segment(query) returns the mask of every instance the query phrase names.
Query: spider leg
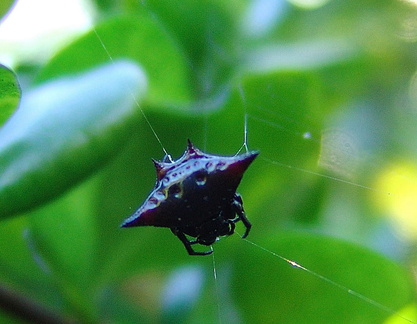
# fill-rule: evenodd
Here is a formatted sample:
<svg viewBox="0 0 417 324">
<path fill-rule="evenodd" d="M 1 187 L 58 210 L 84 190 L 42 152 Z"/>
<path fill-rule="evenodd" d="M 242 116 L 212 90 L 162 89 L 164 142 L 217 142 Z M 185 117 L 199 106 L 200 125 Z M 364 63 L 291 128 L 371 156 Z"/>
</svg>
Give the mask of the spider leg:
<svg viewBox="0 0 417 324">
<path fill-rule="evenodd" d="M 232 235 L 234 233 L 235 227 L 235 222 L 240 219 L 238 218 L 235 220 L 231 220 L 229 223 L 230 227 L 229 231 L 227 235 Z"/>
<path fill-rule="evenodd" d="M 170 228 L 173 234 L 177 236 L 183 244 L 185 247 L 189 255 L 208 255 L 212 253 L 213 252 L 212 250 L 204 252 L 199 252 L 195 251 L 192 247 L 192 244 L 196 244 L 198 242 L 196 241 L 192 241 L 188 240 L 184 233 L 177 228 L 175 227 L 171 228 Z"/>
<path fill-rule="evenodd" d="M 238 220 L 239 218 L 243 223 L 246 228 L 245 232 L 242 236 L 242 238 L 246 238 L 248 235 L 252 226 L 249 220 L 248 220 L 244 211 L 242 198 L 241 197 L 238 193 L 236 193 L 233 201 L 233 205 L 238 216 Z"/>
</svg>

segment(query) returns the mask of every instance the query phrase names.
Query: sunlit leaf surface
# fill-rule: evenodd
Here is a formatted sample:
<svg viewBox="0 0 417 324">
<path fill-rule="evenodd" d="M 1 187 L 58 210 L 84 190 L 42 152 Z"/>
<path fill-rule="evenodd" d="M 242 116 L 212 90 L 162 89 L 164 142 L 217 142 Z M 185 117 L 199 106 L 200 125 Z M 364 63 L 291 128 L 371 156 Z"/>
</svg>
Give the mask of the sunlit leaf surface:
<svg viewBox="0 0 417 324">
<path fill-rule="evenodd" d="M 100 166 L 119 149 L 140 115 L 140 110 L 135 99 L 144 94 L 146 86 L 146 79 L 141 70 L 134 64 L 126 62 L 111 63 L 82 75 L 58 79 L 40 86 L 24 96 L 19 109 L 0 131 L 0 170 L 0 208 L 4 217 L 32 208 L 60 194 Z"/>
</svg>

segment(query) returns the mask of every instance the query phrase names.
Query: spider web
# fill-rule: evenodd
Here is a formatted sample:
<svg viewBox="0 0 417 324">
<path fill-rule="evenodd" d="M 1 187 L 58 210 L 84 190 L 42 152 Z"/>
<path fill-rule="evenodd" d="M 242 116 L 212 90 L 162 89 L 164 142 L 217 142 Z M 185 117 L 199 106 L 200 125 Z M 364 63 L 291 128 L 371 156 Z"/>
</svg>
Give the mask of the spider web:
<svg viewBox="0 0 417 324">
<path fill-rule="evenodd" d="M 364 169 L 382 168 L 387 160 L 380 164 L 374 162 L 375 156 L 368 156 L 356 149 L 360 140 L 348 134 L 353 130 L 336 129 L 313 131 L 322 135 L 318 138 L 312 136 L 311 129 L 304 131 L 295 131 L 291 128 L 276 122 L 274 118 L 264 119 L 258 113 L 249 114 L 245 108 L 243 114 L 243 144 L 237 153 L 254 147 L 248 143 L 252 133 L 252 123 L 264 126 L 258 127 L 262 132 L 269 127 L 275 130 L 277 138 L 282 133 L 287 133 L 297 141 L 305 143 L 315 147 L 319 146 L 317 158 L 317 165 L 310 169 L 294 164 L 289 164 L 281 162 L 279 154 L 268 157 L 259 156 L 263 161 L 269 165 L 295 173 L 295 178 L 301 178 L 306 175 L 327 181 L 348 191 L 354 191 L 361 193 L 376 195 L 385 200 L 390 199 L 397 194 L 390 192 L 391 188 L 371 186 L 366 178 L 358 176 L 358 159 L 365 161 Z M 345 285 L 331 279 L 330 276 L 326 276 L 305 267 L 300 263 L 287 258 L 279 253 L 270 250 L 261 245 L 254 243 L 251 237 L 244 241 L 276 258 L 286 262 L 295 269 L 299 269 L 335 288 L 360 300 L 369 305 L 391 315 L 401 322 L 415 323 L 414 321 L 398 312 L 394 309 L 377 301 L 379 298 L 371 298 L 349 287 L 349 283 Z M 346 231 L 338 224 L 326 226 L 326 222 L 331 223 L 332 219 L 325 219 L 322 226 L 318 225 L 313 231 L 317 231 L 323 234 L 338 237 L 377 251 L 392 257 L 394 253 L 385 249 L 383 245 L 378 245 L 378 237 L 375 241 L 363 240 L 356 233 L 362 230 L 359 224 L 354 230 Z M 401 229 L 390 224 L 389 229 L 380 235 L 390 237 L 390 240 L 395 240 L 395 235 L 401 234 Z M 220 294 L 216 267 L 213 254 L 214 276 L 217 294 Z M 262 152 L 262 142 L 254 146 Z M 240 94 L 246 108 L 247 104 L 243 93 Z M 285 115 L 284 119 L 291 122 L 296 122 Z M 219 315 L 219 322 L 225 322 L 229 321 L 222 319 Z M 413 182 L 413 178 L 407 178 L 407 181 Z M 268 113 L 277 114 L 269 110 Z M 219 305 L 221 299 L 217 297 Z M 349 212 L 345 216 L 350 217 Z M 401 249 L 395 252 L 400 253 Z M 264 111 L 267 109 L 259 108 Z"/>
<path fill-rule="evenodd" d="M 235 235 L 215 244 L 212 258 L 208 257 L 202 262 L 203 267 L 210 268 L 214 279 L 210 290 L 215 306 L 211 308 L 220 323 L 241 321 L 235 300 L 238 296 L 230 297 L 230 283 L 237 274 L 242 274 L 240 267 L 250 270 L 256 283 L 256 276 L 262 276 L 249 264 L 262 262 L 266 275 L 283 279 L 273 281 L 274 288 L 284 286 L 277 297 L 285 300 L 286 292 L 293 291 L 300 299 L 314 289 L 316 285 L 305 290 L 301 283 L 311 284 L 311 281 L 304 281 L 301 272 L 318 280 L 318 290 L 345 295 L 381 312 L 392 316 L 400 322 L 414 322 L 406 316 L 379 300 L 378 294 L 369 296 L 344 277 L 339 281 L 340 276 L 334 273 L 320 272 L 327 266 L 342 274 L 344 270 L 333 267 L 340 259 L 335 256 L 326 262 L 318 258 L 319 252 L 310 259 L 295 259 L 285 245 L 271 244 L 267 239 L 261 240 L 261 232 L 271 226 L 270 237 L 283 236 L 286 231 L 314 233 L 321 237 L 336 237 L 376 251 L 404 263 L 407 255 L 400 255 L 407 247 L 394 235 L 408 235 L 407 228 L 384 217 L 383 212 L 372 211 L 380 217 L 366 217 L 354 206 L 364 200 L 386 203 L 406 195 L 398 190 L 396 182 L 389 182 L 377 185 L 378 174 L 382 177 L 386 169 L 407 183 L 414 183 L 414 177 L 407 172 L 407 168 L 396 168 L 398 156 L 382 153 L 376 148 L 385 146 L 377 139 L 386 137 L 374 129 L 383 128 L 382 134 L 387 131 L 387 122 L 373 124 L 376 109 L 360 106 L 340 109 L 343 113 L 331 112 L 332 119 L 322 124 L 312 112 L 299 112 L 294 105 L 288 104 L 280 97 L 284 89 L 276 88 L 272 81 L 263 85 L 265 102 L 257 102 L 249 86 L 240 84 L 235 87 L 235 101 L 238 105 L 237 129 L 229 139 L 229 132 L 216 126 L 218 118 L 224 118 L 226 113 L 220 113 L 220 117 L 207 115 L 203 118 L 200 141 L 196 145 L 211 153 L 231 154 L 254 149 L 260 150 L 261 154 L 245 176 L 239 191 L 243 195 L 246 211 L 254 229 L 244 242 Z M 170 147 L 165 146 L 166 139 L 161 135 L 157 123 L 141 110 L 143 116 L 156 141 L 160 145 L 162 154 L 172 160 Z M 239 267 L 231 265 L 223 257 L 229 253 L 231 245 L 240 247 L 232 252 L 241 254 Z M 256 186 L 264 186 L 271 194 L 258 203 L 256 193 L 251 193 Z M 384 272 L 384 268 L 371 269 L 371 264 L 364 263 L 363 271 L 370 279 L 369 272 Z M 273 109 L 267 102 L 272 102 L 282 100 L 282 110 Z M 97 36 L 109 60 L 114 60 L 96 31 Z M 237 286 L 246 286 L 256 290 L 249 282 L 242 282 Z M 385 240 L 397 248 L 393 251 L 388 249 Z M 294 211 L 300 202 L 305 202 L 305 207 Z M 294 237 L 290 235 L 285 242 L 290 246 Z M 385 282 L 375 282 L 384 291 Z M 223 146 L 218 146 L 219 138 L 225 138 Z M 198 276 L 199 270 L 184 273 Z M 321 299 L 318 304 L 326 306 L 326 299 Z M 256 174 L 266 175 L 256 182 Z M 309 200 L 322 202 L 318 206 Z M 177 139 L 185 144 L 186 138 Z M 289 271 L 282 268 L 290 264 Z M 352 263 L 360 262 L 353 258 Z M 282 250 L 276 246 L 285 246 Z M 285 284 L 292 277 L 290 284 Z M 329 199 L 323 200 L 323 195 Z"/>
<path fill-rule="evenodd" d="M 320 182 L 325 181 L 330 187 L 335 186 L 342 196 L 345 191 L 354 197 L 374 194 L 385 200 L 390 199 L 393 194 L 391 188 L 376 186 L 362 174 L 368 170 L 381 169 L 388 162 L 386 157 L 382 163 L 378 163 L 378 154 L 368 154 L 362 139 L 370 134 L 360 137 L 359 130 L 363 125 L 344 127 L 343 123 L 349 120 L 349 116 L 344 121 L 342 116 L 338 121 L 331 123 L 325 128 L 312 127 L 315 118 L 311 116 L 303 117 L 303 122 L 299 121 L 297 112 L 281 114 L 263 106 L 247 108 L 253 104 L 246 96 L 243 87 L 238 85 L 238 93 L 242 104 L 241 121 L 242 136 L 241 145 L 236 154 L 253 148 L 261 151 L 260 159 L 264 165 L 293 175 L 292 183 L 305 182 L 305 177 Z M 356 219 L 350 224 L 349 217 L 354 216 L 348 210 L 343 216 L 347 218 L 341 225 L 337 216 L 339 212 L 336 207 L 336 217 L 330 216 L 331 212 L 324 213 L 323 220 L 309 223 L 306 218 L 293 221 L 286 219 L 283 223 L 288 228 L 309 229 L 313 232 L 337 237 L 376 250 L 381 253 L 389 254 L 382 246 L 378 248 L 378 237 L 372 241 L 366 240 L 360 234 L 363 224 L 355 224 Z M 257 253 L 266 252 L 273 258 L 268 262 L 275 263 L 274 258 L 284 261 L 294 269 L 298 269 L 320 280 L 323 285 L 329 284 L 333 290 L 340 290 L 343 294 L 350 295 L 371 307 L 405 322 L 414 323 L 414 321 L 386 305 L 377 301 L 377 297 L 370 297 L 350 287 L 348 282 L 343 284 L 303 265 L 303 260 L 295 261 L 267 248 L 261 243 L 256 243 L 256 233 L 245 240 L 259 251 Z M 219 279 L 219 267 L 214 253 L 212 259 L 215 296 L 219 323 L 240 321 L 237 312 L 229 312 L 234 309 L 233 301 L 224 305 L 224 280 Z M 279 151 L 280 142 L 287 140 L 294 144 L 293 149 L 302 151 L 307 147 L 306 151 L 313 150 L 317 153 L 314 160 L 307 164 L 300 160 L 298 164 L 291 159 L 291 154 L 280 154 L 273 150 L 263 148 L 268 141 L 277 142 L 273 146 Z M 204 151 L 216 153 L 212 148 L 210 116 L 205 116 L 202 129 Z M 172 161 L 172 158 L 153 124 L 141 108 L 142 114 L 164 154 Z M 389 228 L 381 236 L 388 235 L 392 241 L 396 231 L 388 223 Z M 96 33 L 110 60 L 113 60 L 104 43 Z M 220 270 L 220 276 L 228 276 L 226 271 Z M 253 221 L 255 228 L 259 219 Z M 347 231 L 343 230 L 345 225 L 349 227 Z M 250 249 L 243 245 L 241 249 Z M 352 120 L 359 117 L 353 115 Z M 215 244 L 214 251 L 219 248 Z M 226 240 L 220 244 L 227 244 Z M 271 97 L 278 95 L 273 93 Z M 385 285 L 380 281 L 379 285 Z M 370 231 L 368 226 L 365 230 Z"/>
<path fill-rule="evenodd" d="M 251 138 L 252 130 L 251 124 L 258 131 L 264 132 L 267 127 L 271 128 L 275 137 L 280 137 L 283 133 L 308 146 L 319 147 L 315 168 L 309 169 L 297 164 L 288 164 L 280 161 L 280 156 L 274 154 L 260 158 L 268 165 L 293 172 L 296 178 L 301 178 L 306 175 L 321 179 L 340 185 L 348 191 L 352 190 L 363 192 L 371 192 L 383 197 L 383 199 L 390 199 L 392 192 L 368 185 L 354 179 L 356 178 L 358 160 L 363 159 L 369 162 L 369 157 L 364 157 L 354 149 L 355 139 L 349 136 L 349 131 L 331 129 L 329 132 L 315 129 L 314 133 L 321 134 L 319 138 L 312 135 L 313 131 L 310 129 L 306 131 L 296 131 L 292 128 L 278 123 L 274 117 L 265 120 L 258 112 L 247 113 L 247 104 L 243 91 L 240 87 L 239 91 L 243 104 L 243 108 L 241 116 L 242 122 L 242 143 L 236 154 L 254 147 L 262 151 L 262 143 L 248 145 Z M 331 279 L 302 265 L 302 259 L 299 263 L 266 248 L 262 245 L 256 243 L 250 238 L 245 240 L 260 251 L 265 251 L 273 257 L 286 262 L 292 267 L 303 271 L 327 284 L 366 303 L 369 307 L 373 307 L 404 321 L 413 323 L 413 321 L 395 310 L 349 287 L 349 283 L 345 285 Z M 216 264 L 216 254 L 213 254 L 213 272 L 218 318 L 219 323 L 228 321 L 224 314 L 228 312 L 233 305 L 229 304 L 227 312 L 222 304 L 223 294 Z M 345 233 L 334 228 L 326 229 L 324 226 L 321 233 L 336 236 L 361 244 L 370 248 L 376 248 L 372 243 L 362 241 L 350 233 Z M 206 117 L 202 130 L 204 134 L 203 139 L 205 150 L 210 146 L 210 122 L 210 118 Z M 163 144 L 157 132 L 142 110 L 143 115 L 146 121 L 165 155 L 171 158 L 168 150 Z M 283 118 L 291 123 L 297 122 L 287 116 L 283 117 L 274 112 L 261 107 L 261 111 Z M 375 167 L 376 163 L 374 161 L 368 167 Z M 380 249 L 381 253 L 386 251 Z"/>
</svg>

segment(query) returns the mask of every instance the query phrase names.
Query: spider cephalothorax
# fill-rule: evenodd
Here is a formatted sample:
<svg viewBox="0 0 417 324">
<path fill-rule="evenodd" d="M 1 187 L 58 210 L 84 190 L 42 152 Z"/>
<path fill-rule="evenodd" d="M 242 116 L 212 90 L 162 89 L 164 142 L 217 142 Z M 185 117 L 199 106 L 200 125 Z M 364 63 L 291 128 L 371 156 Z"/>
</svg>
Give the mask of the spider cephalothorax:
<svg viewBox="0 0 417 324">
<path fill-rule="evenodd" d="M 236 190 L 245 171 L 259 153 L 254 151 L 230 157 L 206 154 L 194 146 L 189 140 L 187 149 L 181 158 L 173 162 L 161 162 L 153 160 L 156 168 L 157 178 L 155 188 L 140 208 L 131 216 L 123 222 L 122 227 L 147 226 L 168 227 L 182 242 L 190 255 L 204 255 L 209 254 L 213 251 L 197 252 L 192 248 L 193 244 L 211 245 L 221 236 L 234 234 L 235 223 L 241 219 L 246 228 L 243 238 L 249 234 L 251 225 L 245 215 L 242 200 Z M 195 237 L 191 242 L 186 236 Z"/>
</svg>

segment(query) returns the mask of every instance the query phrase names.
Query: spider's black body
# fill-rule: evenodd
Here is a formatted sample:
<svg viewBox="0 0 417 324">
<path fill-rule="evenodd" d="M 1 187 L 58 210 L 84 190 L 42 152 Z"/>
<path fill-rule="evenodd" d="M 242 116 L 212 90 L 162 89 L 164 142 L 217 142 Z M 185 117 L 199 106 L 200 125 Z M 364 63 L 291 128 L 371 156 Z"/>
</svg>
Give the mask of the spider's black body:
<svg viewBox="0 0 417 324">
<path fill-rule="evenodd" d="M 251 225 L 244 212 L 242 199 L 236 190 L 245 171 L 259 153 L 255 151 L 231 157 L 212 155 L 204 153 L 197 148 L 189 141 L 187 149 L 181 158 L 171 163 L 154 161 L 157 173 L 157 181 L 154 189 L 141 207 L 131 216 L 124 221 L 121 227 L 147 226 L 168 227 L 182 242 L 190 255 L 204 255 L 209 254 L 213 251 L 197 252 L 192 248 L 193 244 L 211 245 L 221 236 L 234 234 L 235 223 L 241 219 L 246 228 L 243 238 L 248 235 Z M 186 235 L 197 238 L 191 242 Z"/>
</svg>

